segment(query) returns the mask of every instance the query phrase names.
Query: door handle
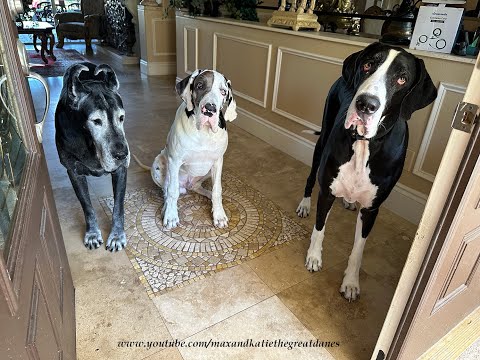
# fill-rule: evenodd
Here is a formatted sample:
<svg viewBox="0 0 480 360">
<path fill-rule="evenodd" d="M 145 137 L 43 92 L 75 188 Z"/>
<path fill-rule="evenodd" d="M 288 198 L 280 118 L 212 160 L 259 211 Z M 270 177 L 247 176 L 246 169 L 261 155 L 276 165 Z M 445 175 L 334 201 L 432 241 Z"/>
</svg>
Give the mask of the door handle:
<svg viewBox="0 0 480 360">
<path fill-rule="evenodd" d="M 46 94 L 45 109 L 44 113 L 40 122 L 35 123 L 36 132 L 38 141 L 42 144 L 43 138 L 43 129 L 44 123 L 48 113 L 50 105 L 50 91 L 47 83 L 45 79 L 40 75 L 34 72 L 30 72 L 28 63 L 27 56 L 24 44 L 17 39 L 17 47 L 22 68 L 23 72 L 27 78 L 31 78 L 36 80 L 40 82 L 43 86 Z M 3 95 L 3 85 L 7 79 L 7 75 L 5 73 L 0 79 L 0 99 L 6 109 L 11 116 L 16 119 L 15 114 L 9 108 L 5 99 Z"/>
</svg>

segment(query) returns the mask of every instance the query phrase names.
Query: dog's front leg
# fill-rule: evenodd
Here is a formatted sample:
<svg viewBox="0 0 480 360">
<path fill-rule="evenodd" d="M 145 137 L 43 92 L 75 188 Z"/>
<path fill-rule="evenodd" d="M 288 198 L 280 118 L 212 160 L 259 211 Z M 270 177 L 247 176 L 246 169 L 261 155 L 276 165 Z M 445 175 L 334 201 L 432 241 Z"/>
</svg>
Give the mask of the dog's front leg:
<svg viewBox="0 0 480 360">
<path fill-rule="evenodd" d="M 330 192 L 326 193 L 321 190 L 318 197 L 317 204 L 316 222 L 313 229 L 311 237 L 310 244 L 307 254 L 305 265 L 308 271 L 319 271 L 322 266 L 322 256 L 324 235 L 326 222 L 335 198 Z"/>
<path fill-rule="evenodd" d="M 112 251 L 122 250 L 126 245 L 127 241 L 124 229 L 124 201 L 126 188 L 127 174 L 127 167 L 121 166 L 111 174 L 114 197 L 114 207 L 112 217 L 112 227 L 107 240 L 106 249 Z"/>
<path fill-rule="evenodd" d="M 179 173 L 181 165 L 182 165 L 180 161 L 172 159 L 169 155 L 168 157 L 167 162 L 167 168 L 166 177 L 164 185 L 164 201 L 165 199 L 163 210 L 163 226 L 169 229 L 177 227 L 179 223 L 179 219 L 178 212 L 177 203 L 179 196 L 180 189 L 179 180 Z"/>
<path fill-rule="evenodd" d="M 212 182 L 212 209 L 214 225 L 219 228 L 223 228 L 228 226 L 228 218 L 225 213 L 222 202 L 222 190 L 221 179 L 223 163 L 223 157 L 221 157 L 215 161 L 211 170 Z"/>
<path fill-rule="evenodd" d="M 378 213 L 378 208 L 376 209 L 361 209 L 358 214 L 356 226 L 354 245 L 348 261 L 348 265 L 345 271 L 343 280 L 340 291 L 348 301 L 356 300 L 360 294 L 359 273 L 362 260 L 364 247 L 368 236 L 373 226 Z"/>
<path fill-rule="evenodd" d="M 103 242 L 102 235 L 100 230 L 98 224 L 95 212 L 93 208 L 89 194 L 88 185 L 85 175 L 78 175 L 70 170 L 66 170 L 69 177 L 76 195 L 81 204 L 84 213 L 86 225 L 86 232 L 84 236 L 84 244 L 88 249 L 98 248 Z"/>
</svg>

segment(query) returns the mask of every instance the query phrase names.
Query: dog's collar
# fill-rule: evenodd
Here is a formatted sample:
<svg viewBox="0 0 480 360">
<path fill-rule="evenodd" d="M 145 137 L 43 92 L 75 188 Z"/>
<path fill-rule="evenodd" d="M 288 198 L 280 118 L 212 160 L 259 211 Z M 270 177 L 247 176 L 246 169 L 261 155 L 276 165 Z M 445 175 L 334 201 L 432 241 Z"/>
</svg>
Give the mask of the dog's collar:
<svg viewBox="0 0 480 360">
<path fill-rule="evenodd" d="M 351 130 L 349 129 L 350 134 L 352 138 L 356 141 L 359 140 L 363 140 L 370 141 L 370 139 L 364 138 L 366 137 L 357 133 L 356 129 Z"/>
</svg>

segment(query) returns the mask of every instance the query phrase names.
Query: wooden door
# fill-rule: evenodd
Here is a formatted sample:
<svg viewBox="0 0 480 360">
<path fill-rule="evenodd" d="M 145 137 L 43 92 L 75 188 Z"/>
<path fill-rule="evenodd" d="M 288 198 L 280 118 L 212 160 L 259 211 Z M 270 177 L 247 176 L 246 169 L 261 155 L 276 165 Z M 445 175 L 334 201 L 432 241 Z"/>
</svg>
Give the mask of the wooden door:
<svg viewBox="0 0 480 360">
<path fill-rule="evenodd" d="M 0 287 L 0 359 L 75 359 L 75 332 L 74 289 L 53 197 L 44 154 L 35 129 L 35 115 L 29 87 L 19 59 L 17 48 L 17 34 L 7 0 L 0 0 L 0 78 L 6 76 L 0 90 L 4 101 L 0 101 Z"/>
<path fill-rule="evenodd" d="M 430 242 L 428 250 L 411 295 L 388 357 L 392 359 L 416 359 L 422 356 L 435 359 L 452 359 L 457 355 L 444 349 L 438 352 L 434 346 L 470 314 L 480 308 L 480 131 L 479 119 L 473 128 L 463 158 L 457 162 L 453 158 L 449 167 L 458 168 L 457 173 L 444 207 Z M 468 86 L 464 101 L 480 106 L 480 59 L 478 59 Z M 459 328 L 466 333 L 456 338 L 452 336 L 453 342 L 462 342 L 468 332 L 480 335 L 480 329 L 466 327 Z M 438 172 L 435 182 L 442 182 L 442 172 Z M 450 139 L 449 146 L 455 148 L 455 140 Z M 428 204 L 423 217 L 429 216 Z M 430 197 L 437 195 L 433 189 Z"/>
</svg>

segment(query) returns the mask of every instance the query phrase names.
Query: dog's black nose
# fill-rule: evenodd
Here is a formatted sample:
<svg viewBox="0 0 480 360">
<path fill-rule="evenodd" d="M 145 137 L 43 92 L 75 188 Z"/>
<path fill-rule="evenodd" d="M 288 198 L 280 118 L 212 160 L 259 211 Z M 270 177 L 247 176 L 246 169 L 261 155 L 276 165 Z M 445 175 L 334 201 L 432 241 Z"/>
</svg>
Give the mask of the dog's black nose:
<svg viewBox="0 0 480 360">
<path fill-rule="evenodd" d="M 112 151 L 112 156 L 117 160 L 123 160 L 127 157 L 128 153 L 128 150 L 127 145 L 121 142 L 118 142 L 114 144 Z"/>
<path fill-rule="evenodd" d="M 362 94 L 357 97 L 356 102 L 356 109 L 360 112 L 365 114 L 370 115 L 376 112 L 380 106 L 380 101 L 378 97 L 371 95 L 366 94 Z"/>
<path fill-rule="evenodd" d="M 205 106 L 206 110 L 212 113 L 216 113 L 217 109 L 216 111 L 216 105 L 211 103 L 206 103 Z"/>
</svg>

